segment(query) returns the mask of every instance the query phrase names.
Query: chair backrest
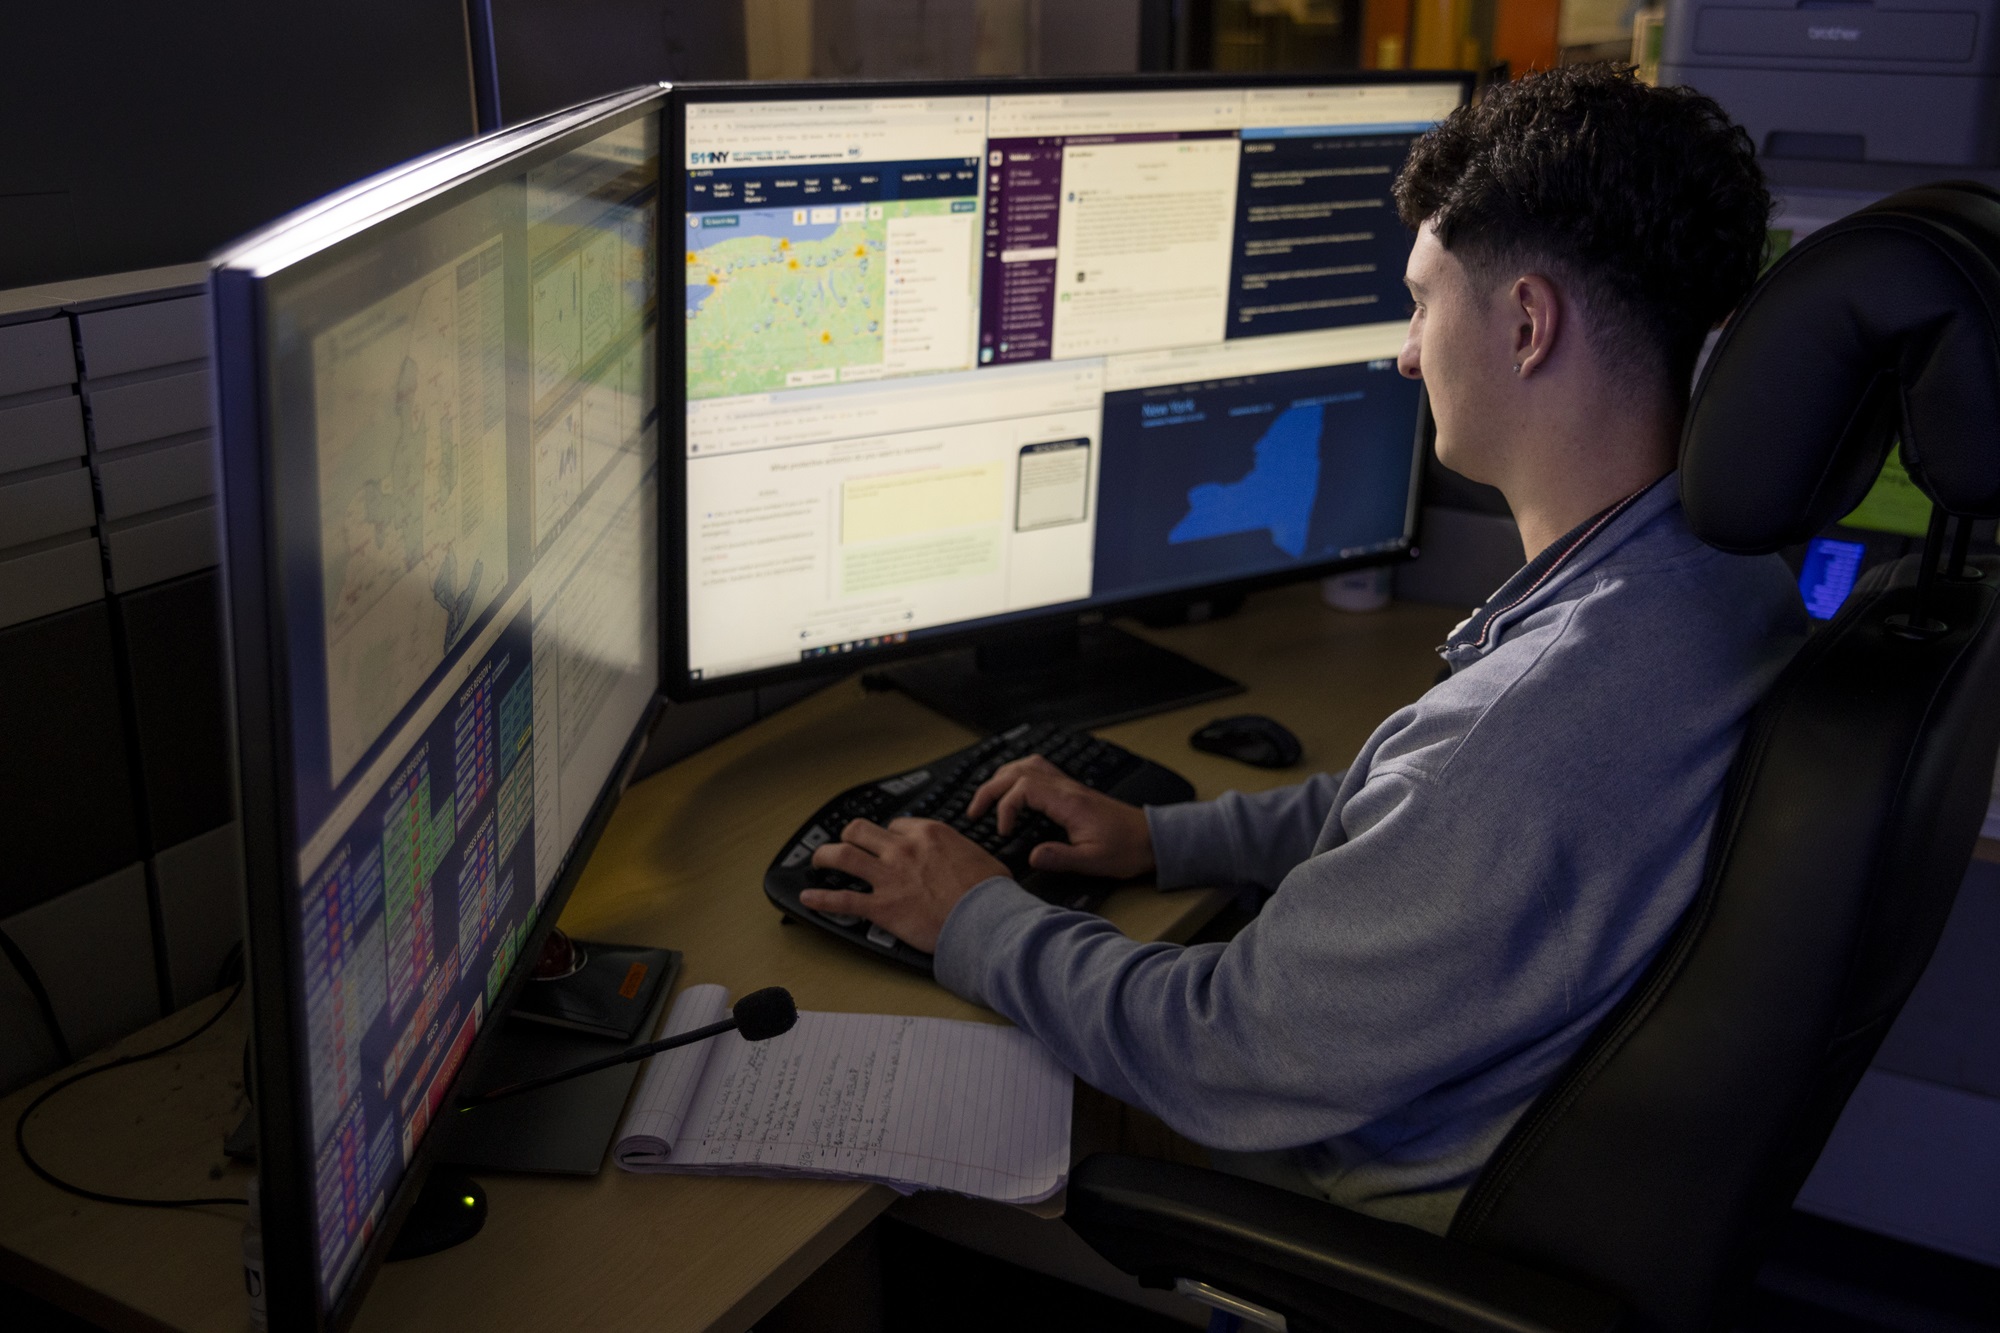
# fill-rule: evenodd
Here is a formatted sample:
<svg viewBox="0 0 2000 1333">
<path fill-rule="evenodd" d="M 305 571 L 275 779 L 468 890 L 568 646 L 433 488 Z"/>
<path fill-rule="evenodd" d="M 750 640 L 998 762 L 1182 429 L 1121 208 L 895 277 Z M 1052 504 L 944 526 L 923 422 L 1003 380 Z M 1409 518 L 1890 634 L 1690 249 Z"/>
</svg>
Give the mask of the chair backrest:
<svg viewBox="0 0 2000 1333">
<path fill-rule="evenodd" d="M 1746 1287 L 1770 1229 L 1789 1206 L 1873 1054 L 1929 958 L 1974 848 L 2000 743 L 2000 561 L 1975 562 L 1981 578 L 1925 576 L 1925 557 L 1910 557 L 1864 581 L 1835 620 L 1811 639 L 1754 712 L 1724 791 L 1701 891 L 1645 976 L 1503 1143 L 1461 1206 L 1452 1235 L 1621 1297 L 1641 1329 L 1672 1333 L 1713 1327 Z M 2000 511 L 2000 198 L 1974 185 L 1909 190 L 1815 234 L 1773 268 L 1725 330 L 1698 388 L 1682 444 L 1682 501 L 1696 533 L 1721 549 L 1757 553 L 1805 539 L 1860 501 L 1897 436 L 1915 483 L 1962 524 Z M 1945 529 L 1940 519 L 1925 550 L 1937 563 Z"/>
</svg>

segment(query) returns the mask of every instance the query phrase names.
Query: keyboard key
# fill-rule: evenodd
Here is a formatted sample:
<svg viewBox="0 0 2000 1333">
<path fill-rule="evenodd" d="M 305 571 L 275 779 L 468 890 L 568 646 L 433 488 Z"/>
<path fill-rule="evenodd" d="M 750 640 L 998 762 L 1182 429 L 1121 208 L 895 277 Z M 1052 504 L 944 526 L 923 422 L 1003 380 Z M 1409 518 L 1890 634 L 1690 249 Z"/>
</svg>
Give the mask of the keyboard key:
<svg viewBox="0 0 2000 1333">
<path fill-rule="evenodd" d="M 976 820 L 966 814 L 972 796 L 1002 765 L 1032 754 L 1042 755 L 1059 770 L 1097 790 L 1110 790 L 1144 762 L 1117 745 L 1049 724 L 1024 724 L 1002 735 L 989 737 L 926 765 L 836 794 L 785 844 L 771 870 L 779 882 L 766 884 L 777 893 L 808 887 L 871 893 L 871 886 L 854 876 L 810 866 L 812 851 L 840 837 L 848 823 L 861 818 L 885 825 L 904 815 L 937 820 L 951 826 L 999 859 L 1016 879 L 1028 881 L 1034 892 L 1052 891 L 1056 881 L 1033 875 L 1029 862 L 1032 849 L 1046 842 L 1066 842 L 1065 830 L 1038 812 L 1022 811 L 1007 834 L 1000 834 L 993 811 Z M 874 948 L 893 951 L 894 937 L 854 915 L 812 911 L 813 918 L 838 927 L 858 944 L 865 933 Z"/>
<path fill-rule="evenodd" d="M 865 881 L 837 870 L 815 867 L 806 874 L 806 882 L 808 887 L 840 891 L 849 891 L 865 893 L 872 892 L 872 886 Z"/>
</svg>

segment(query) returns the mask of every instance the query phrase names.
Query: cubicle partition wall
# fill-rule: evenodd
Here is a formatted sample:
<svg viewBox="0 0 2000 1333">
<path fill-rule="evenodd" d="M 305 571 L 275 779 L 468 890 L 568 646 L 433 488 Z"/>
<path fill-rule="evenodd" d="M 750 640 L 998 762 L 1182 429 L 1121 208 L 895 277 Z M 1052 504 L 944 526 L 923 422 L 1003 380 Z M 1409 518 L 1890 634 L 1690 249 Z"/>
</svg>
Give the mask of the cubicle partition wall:
<svg viewBox="0 0 2000 1333">
<path fill-rule="evenodd" d="M 0 926 L 47 989 L 68 1054 L 79 1057 L 211 992 L 241 932 L 242 871 L 231 784 L 203 265 L 185 265 L 0 292 L 0 785 L 0 843 L 9 850 L 0 883 Z M 757 689 L 666 710 L 637 772 L 649 774 L 818 689 L 810 682 Z M 65 1063 L 32 992 L 12 962 L 0 956 L 0 1094 Z"/>
<path fill-rule="evenodd" d="M 238 931 L 240 884 L 228 762 L 206 337 L 199 265 L 25 289 L 0 296 L 0 729 L 0 839 L 9 861 L 0 879 L 0 925 L 47 991 L 67 1053 L 79 1056 L 211 991 Z M 61 1050 L 17 968 L 0 965 L 0 1090 L 61 1064 Z"/>
</svg>

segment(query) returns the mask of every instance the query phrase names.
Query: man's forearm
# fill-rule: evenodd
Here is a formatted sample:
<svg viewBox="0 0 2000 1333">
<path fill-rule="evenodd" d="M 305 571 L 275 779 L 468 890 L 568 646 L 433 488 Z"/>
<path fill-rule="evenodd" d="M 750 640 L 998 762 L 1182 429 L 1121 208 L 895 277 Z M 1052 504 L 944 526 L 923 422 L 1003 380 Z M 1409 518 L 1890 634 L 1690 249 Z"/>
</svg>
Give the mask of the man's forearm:
<svg viewBox="0 0 2000 1333">
<path fill-rule="evenodd" d="M 981 883 L 959 901 L 940 936 L 935 972 L 941 984 L 1000 1013 L 1046 1044 L 1058 1060 L 1089 1085 L 1151 1113 L 1195 1143 L 1240 1151 L 1295 1145 L 1352 1127 L 1335 1096 L 1305 1103 L 1294 1085 L 1302 1079 L 1316 1090 L 1327 1082 L 1323 1061 L 1286 1055 L 1284 1047 L 1299 1036 L 1273 1017 L 1282 996 L 1262 995 L 1218 974 L 1226 946 L 1134 942 L 1101 917 L 1051 907 L 1009 880 L 997 878 Z"/>
<path fill-rule="evenodd" d="M 1229 792 L 1217 800 L 1146 808 L 1160 887 L 1221 886 L 1254 886 L 1269 892 L 1296 866 L 1312 854 L 1340 786 L 1338 775 L 1319 774 L 1303 783 L 1252 794 Z"/>
</svg>

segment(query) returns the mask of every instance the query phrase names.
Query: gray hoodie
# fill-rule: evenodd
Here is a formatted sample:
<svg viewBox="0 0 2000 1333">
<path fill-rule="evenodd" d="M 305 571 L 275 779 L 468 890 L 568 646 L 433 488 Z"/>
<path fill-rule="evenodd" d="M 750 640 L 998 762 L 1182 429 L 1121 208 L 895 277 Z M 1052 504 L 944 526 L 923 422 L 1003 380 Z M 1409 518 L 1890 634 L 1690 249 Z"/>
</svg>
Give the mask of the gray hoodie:
<svg viewBox="0 0 2000 1333">
<path fill-rule="evenodd" d="M 938 980 L 1032 1032 L 1084 1081 L 1155 1114 L 1191 1140 L 1231 1154 L 1274 1154 L 1290 1178 L 1340 1204 L 1443 1232 L 1477 1171 L 1517 1119 L 1643 970 L 1697 889 L 1722 786 L 1749 711 L 1803 639 L 1806 619 L 1794 581 L 1780 559 L 1726 556 L 1688 531 L 1672 475 L 1570 532 L 1508 581 L 1440 650 L 1452 674 L 1380 725 L 1345 773 L 1256 794 L 1147 810 L 1162 887 L 1238 884 L 1271 892 L 1258 917 L 1226 945 L 1136 944 L 1098 916 L 1049 907 L 1004 877 L 981 882 L 951 912 L 935 953 Z M 1338 660 L 1328 662 L 1328 689 L 1339 689 Z"/>
</svg>

